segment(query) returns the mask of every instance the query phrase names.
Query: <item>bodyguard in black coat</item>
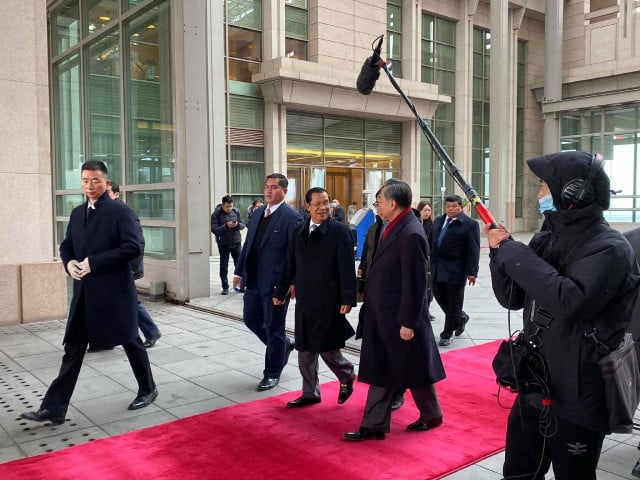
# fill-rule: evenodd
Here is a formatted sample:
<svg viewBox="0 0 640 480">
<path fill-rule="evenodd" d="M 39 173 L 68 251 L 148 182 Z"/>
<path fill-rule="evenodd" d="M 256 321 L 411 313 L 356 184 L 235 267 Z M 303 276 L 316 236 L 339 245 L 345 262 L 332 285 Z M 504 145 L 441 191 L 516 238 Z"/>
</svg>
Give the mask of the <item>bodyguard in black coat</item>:
<svg viewBox="0 0 640 480">
<path fill-rule="evenodd" d="M 358 379 L 370 385 L 366 406 L 359 430 L 345 433 L 345 439 L 355 441 L 374 439 L 383 439 L 390 430 L 391 404 L 395 392 L 409 388 L 420 412 L 419 420 L 407 426 L 408 431 L 425 431 L 442 424 L 442 415 L 433 384 L 446 376 L 435 341 L 428 315 L 427 280 L 429 250 L 422 225 L 411 210 L 411 189 L 405 182 L 395 180 L 386 182 L 381 192 L 382 200 L 378 201 L 377 211 L 383 220 L 388 223 L 380 238 L 378 247 L 373 257 L 368 278 L 363 326 L 363 335 Z"/>
<path fill-rule="evenodd" d="M 106 166 L 101 161 L 88 161 L 82 165 L 82 187 L 89 201 L 72 210 L 66 236 L 60 247 L 60 254 L 66 270 L 74 280 L 72 300 L 63 343 L 65 352 L 59 374 L 49 388 L 38 411 L 24 413 L 20 417 L 34 421 L 51 421 L 54 425 L 63 423 L 89 341 L 96 347 L 111 347 L 122 344 L 138 383 L 138 395 L 129 406 L 130 410 L 142 408 L 154 401 L 157 396 L 157 390 L 153 380 L 147 353 L 138 334 L 137 309 L 137 297 L 130 264 L 142 251 L 134 215 L 130 209 L 122 203 L 111 200 L 106 191 L 109 184 Z"/>
<path fill-rule="evenodd" d="M 474 285 L 478 274 L 480 247 L 478 223 L 463 213 L 462 208 L 462 199 L 457 195 L 450 195 L 445 200 L 445 214 L 435 219 L 433 227 L 431 258 L 433 290 L 435 299 L 445 314 L 445 324 L 440 336 L 439 346 L 446 346 L 451 344 L 453 334 L 460 336 L 464 331 L 468 317 L 463 311 L 465 284 Z"/>
<path fill-rule="evenodd" d="M 543 478 L 551 463 L 557 479 L 594 480 L 604 436 L 609 430 L 602 374 L 597 362 L 604 355 L 586 335 L 596 330 L 596 336 L 611 349 L 616 349 L 628 327 L 640 284 L 640 274 L 633 249 L 622 235 L 608 226 L 603 218 L 603 211 L 609 208 L 609 180 L 596 157 L 584 152 L 562 152 L 528 160 L 528 166 L 542 182 L 537 197 L 545 220 L 542 231 L 534 236 L 528 245 L 512 240 L 504 227 L 491 230 L 485 227 L 490 248 L 490 266 L 494 293 L 502 306 L 515 310 L 523 309 L 525 344 L 534 347 L 540 388 L 518 394 L 508 421 L 505 459 L 503 473 L 506 478 Z"/>
<path fill-rule="evenodd" d="M 345 341 L 355 333 L 345 316 L 356 303 L 356 281 L 353 258 L 353 243 L 351 233 L 347 225 L 330 217 L 330 207 L 328 194 L 323 188 L 315 187 L 308 191 L 305 198 L 310 217 L 295 234 L 292 254 L 288 258 L 283 275 L 274 293 L 274 304 L 283 304 L 287 294 L 296 298 L 295 313 L 295 345 L 298 352 L 299 367 L 303 379 L 302 396 L 288 403 L 289 407 L 294 408 L 321 402 L 318 376 L 318 357 L 320 356 L 338 378 L 341 384 L 338 403 L 343 404 L 353 392 L 354 366 L 339 352 L 345 345 Z"/>
</svg>

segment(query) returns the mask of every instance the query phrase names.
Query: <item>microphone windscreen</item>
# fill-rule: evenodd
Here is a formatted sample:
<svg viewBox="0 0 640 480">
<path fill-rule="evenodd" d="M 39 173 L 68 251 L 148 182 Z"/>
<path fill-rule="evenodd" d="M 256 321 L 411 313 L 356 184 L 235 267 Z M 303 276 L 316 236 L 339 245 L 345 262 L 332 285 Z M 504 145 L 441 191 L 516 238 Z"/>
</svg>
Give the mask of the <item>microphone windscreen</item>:
<svg viewBox="0 0 640 480">
<path fill-rule="evenodd" d="M 375 82 L 379 79 L 381 64 L 378 56 L 373 56 L 366 59 L 361 69 L 361 71 L 357 79 L 356 85 L 358 92 L 364 95 L 369 95 L 375 86 Z"/>
</svg>

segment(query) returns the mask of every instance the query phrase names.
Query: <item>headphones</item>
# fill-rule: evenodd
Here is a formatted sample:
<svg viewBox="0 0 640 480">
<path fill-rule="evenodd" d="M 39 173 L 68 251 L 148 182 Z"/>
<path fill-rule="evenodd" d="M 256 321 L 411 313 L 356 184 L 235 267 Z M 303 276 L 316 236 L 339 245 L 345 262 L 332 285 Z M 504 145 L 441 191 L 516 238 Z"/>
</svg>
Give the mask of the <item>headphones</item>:
<svg viewBox="0 0 640 480">
<path fill-rule="evenodd" d="M 573 179 L 566 183 L 562 189 L 561 198 L 563 202 L 569 209 L 576 208 L 582 208 L 594 202 L 595 198 L 595 191 L 592 184 L 593 180 L 602 168 L 603 158 L 601 154 L 594 154 L 590 161 L 587 173 L 584 179 Z"/>
</svg>

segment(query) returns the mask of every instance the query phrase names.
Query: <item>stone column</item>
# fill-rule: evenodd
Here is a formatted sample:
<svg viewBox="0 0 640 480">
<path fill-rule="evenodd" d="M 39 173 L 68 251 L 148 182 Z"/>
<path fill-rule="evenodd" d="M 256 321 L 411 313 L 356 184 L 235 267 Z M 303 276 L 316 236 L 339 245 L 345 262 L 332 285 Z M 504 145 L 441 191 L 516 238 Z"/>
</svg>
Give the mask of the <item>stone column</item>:
<svg viewBox="0 0 640 480">
<path fill-rule="evenodd" d="M 544 77 L 544 96 L 543 103 L 562 101 L 563 43 L 563 3 L 556 0 L 546 0 L 545 29 L 545 54 Z M 544 121 L 543 154 L 557 152 L 560 147 L 559 119 L 553 113 L 545 115 Z"/>
</svg>

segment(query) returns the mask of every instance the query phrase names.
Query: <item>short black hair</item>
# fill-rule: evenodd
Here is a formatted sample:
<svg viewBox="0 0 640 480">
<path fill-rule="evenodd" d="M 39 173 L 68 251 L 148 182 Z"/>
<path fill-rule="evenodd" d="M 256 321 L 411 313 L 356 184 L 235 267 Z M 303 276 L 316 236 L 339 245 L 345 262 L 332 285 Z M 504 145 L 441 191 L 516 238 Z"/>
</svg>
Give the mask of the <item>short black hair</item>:
<svg viewBox="0 0 640 480">
<path fill-rule="evenodd" d="M 276 179 L 278 180 L 278 184 L 282 189 L 288 188 L 288 179 L 283 174 L 277 173 L 272 173 L 266 177 L 266 181 L 268 179 Z"/>
<path fill-rule="evenodd" d="M 327 193 L 325 189 L 321 187 L 313 187 L 307 191 L 305 195 L 305 202 L 310 205 L 312 198 L 312 194 L 316 193 L 320 194 L 323 193 Z"/>
<path fill-rule="evenodd" d="M 384 197 L 395 201 L 400 208 L 406 208 L 410 206 L 412 202 L 412 192 L 410 187 L 406 182 L 393 178 L 386 181 L 382 189 Z"/>
<path fill-rule="evenodd" d="M 227 195 L 223 196 L 221 201 L 223 204 L 228 203 L 226 204 L 232 203 L 234 202 L 233 197 L 230 195 Z"/>
<path fill-rule="evenodd" d="M 82 163 L 81 171 L 88 170 L 97 171 L 101 171 L 106 176 L 108 176 L 108 171 L 106 166 L 103 161 L 95 160 L 90 160 Z"/>
<path fill-rule="evenodd" d="M 114 181 L 111 181 L 111 191 L 114 193 L 120 193 L 120 191 L 119 184 Z"/>
<path fill-rule="evenodd" d="M 456 195 L 450 195 L 445 198 L 445 203 L 450 202 L 455 202 L 459 204 L 462 208 L 463 203 L 462 199 L 460 196 Z"/>
</svg>

